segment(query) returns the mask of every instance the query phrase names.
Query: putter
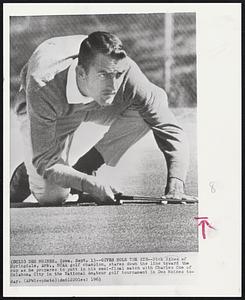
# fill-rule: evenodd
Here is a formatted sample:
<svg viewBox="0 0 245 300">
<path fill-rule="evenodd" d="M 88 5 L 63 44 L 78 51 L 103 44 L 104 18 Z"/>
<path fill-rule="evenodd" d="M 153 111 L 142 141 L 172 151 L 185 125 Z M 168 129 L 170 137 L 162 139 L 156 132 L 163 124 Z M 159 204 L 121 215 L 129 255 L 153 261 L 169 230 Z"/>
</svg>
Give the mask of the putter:
<svg viewBox="0 0 245 300">
<path fill-rule="evenodd" d="M 191 204 L 198 203 L 198 199 L 195 197 L 193 197 L 193 199 L 186 200 L 182 200 L 171 198 L 166 198 L 165 196 L 161 197 L 140 196 L 132 196 L 124 195 L 121 193 L 117 193 L 116 195 L 115 193 L 115 198 L 116 202 L 118 205 L 123 204 L 166 204 L 166 202 L 170 204 L 172 203 L 176 204 L 186 203 Z"/>
</svg>

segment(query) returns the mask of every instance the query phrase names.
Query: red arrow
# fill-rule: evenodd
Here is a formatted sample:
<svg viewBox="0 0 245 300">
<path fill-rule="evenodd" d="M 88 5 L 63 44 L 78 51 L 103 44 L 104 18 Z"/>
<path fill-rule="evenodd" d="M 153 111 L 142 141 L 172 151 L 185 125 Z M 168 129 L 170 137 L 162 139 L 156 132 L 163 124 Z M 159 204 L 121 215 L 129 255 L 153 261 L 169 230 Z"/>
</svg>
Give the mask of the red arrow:
<svg viewBox="0 0 245 300">
<path fill-rule="evenodd" d="M 205 219 L 199 222 L 201 223 L 197 224 L 199 225 L 197 226 L 202 225 L 202 235 L 203 239 L 206 239 L 205 226 L 206 224 L 209 228 L 214 229 L 216 229 L 214 227 L 210 225 L 208 221 Z"/>
</svg>

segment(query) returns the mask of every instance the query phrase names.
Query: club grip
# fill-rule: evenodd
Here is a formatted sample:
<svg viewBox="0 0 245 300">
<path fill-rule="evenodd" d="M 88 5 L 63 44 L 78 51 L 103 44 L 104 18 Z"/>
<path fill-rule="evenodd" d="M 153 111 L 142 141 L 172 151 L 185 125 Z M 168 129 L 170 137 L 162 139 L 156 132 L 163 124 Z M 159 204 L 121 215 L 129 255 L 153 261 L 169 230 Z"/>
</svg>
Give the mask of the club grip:
<svg viewBox="0 0 245 300">
<path fill-rule="evenodd" d="M 118 193 L 114 195 L 115 200 L 119 201 L 122 200 L 134 200 L 134 197 L 132 196 L 123 195 L 122 193 Z"/>
</svg>

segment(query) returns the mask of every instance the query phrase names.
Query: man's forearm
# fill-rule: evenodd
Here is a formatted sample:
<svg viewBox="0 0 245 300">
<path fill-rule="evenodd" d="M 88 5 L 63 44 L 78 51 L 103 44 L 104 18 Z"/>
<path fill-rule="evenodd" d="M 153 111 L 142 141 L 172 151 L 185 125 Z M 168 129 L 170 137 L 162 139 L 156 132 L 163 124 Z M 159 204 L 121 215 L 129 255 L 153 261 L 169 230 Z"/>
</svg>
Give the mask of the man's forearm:
<svg viewBox="0 0 245 300">
<path fill-rule="evenodd" d="M 60 163 L 58 163 L 46 169 L 43 175 L 44 179 L 48 180 L 50 182 L 66 188 L 72 188 L 81 191 L 83 190 L 83 179 L 88 175 L 84 173 L 80 172 L 76 170 L 70 166 Z"/>
<path fill-rule="evenodd" d="M 61 164 L 57 164 L 45 170 L 44 178 L 51 182 L 66 188 L 72 188 L 84 192 L 88 193 L 95 198 L 98 203 L 103 203 L 114 204 L 114 191 L 110 185 L 105 181 L 98 178 L 97 177 L 80 172 L 71 167 L 67 165 Z"/>
<path fill-rule="evenodd" d="M 185 134 L 181 128 L 169 125 L 163 129 L 153 129 L 154 136 L 159 147 L 164 154 L 168 170 L 168 178 L 176 178 L 184 182 L 185 182 L 186 177 L 189 164 L 189 146 Z"/>
</svg>

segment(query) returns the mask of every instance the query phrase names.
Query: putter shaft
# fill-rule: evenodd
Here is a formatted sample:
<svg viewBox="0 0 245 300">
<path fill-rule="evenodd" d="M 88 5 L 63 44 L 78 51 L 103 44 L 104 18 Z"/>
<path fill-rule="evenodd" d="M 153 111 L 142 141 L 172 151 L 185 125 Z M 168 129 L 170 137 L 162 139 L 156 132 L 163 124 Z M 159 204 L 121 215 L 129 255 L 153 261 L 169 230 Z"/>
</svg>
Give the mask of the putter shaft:
<svg viewBox="0 0 245 300">
<path fill-rule="evenodd" d="M 160 204 L 167 201 L 169 203 L 183 202 L 192 203 L 197 203 L 198 201 L 198 199 L 181 200 L 172 198 L 160 197 L 141 196 L 132 196 L 124 195 L 120 193 L 119 193 L 115 195 L 115 198 L 118 202 L 123 203 L 160 203 Z"/>
</svg>

